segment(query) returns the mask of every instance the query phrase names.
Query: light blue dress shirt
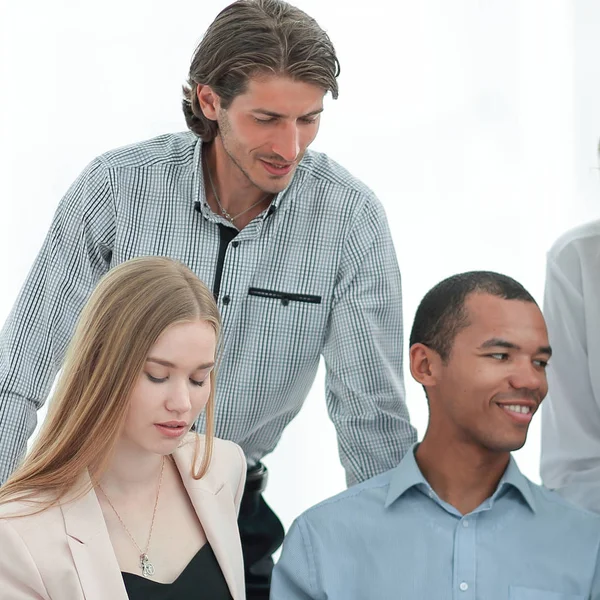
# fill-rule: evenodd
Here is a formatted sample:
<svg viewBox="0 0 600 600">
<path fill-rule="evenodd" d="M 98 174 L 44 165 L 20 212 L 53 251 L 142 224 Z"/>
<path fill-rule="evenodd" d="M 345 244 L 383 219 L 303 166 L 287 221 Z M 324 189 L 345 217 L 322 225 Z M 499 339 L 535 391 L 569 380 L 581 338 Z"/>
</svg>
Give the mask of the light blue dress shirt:
<svg viewBox="0 0 600 600">
<path fill-rule="evenodd" d="M 569 504 L 556 494 L 534 484 L 522 475 L 512 458 L 494 494 L 471 513 L 464 515 L 438 497 L 424 478 L 414 459 L 414 446 L 396 468 L 355 486 L 307 511 L 294 522 L 284 543 L 282 555 L 274 570 L 271 600 L 594 600 L 600 599 L 600 517 Z"/>
</svg>

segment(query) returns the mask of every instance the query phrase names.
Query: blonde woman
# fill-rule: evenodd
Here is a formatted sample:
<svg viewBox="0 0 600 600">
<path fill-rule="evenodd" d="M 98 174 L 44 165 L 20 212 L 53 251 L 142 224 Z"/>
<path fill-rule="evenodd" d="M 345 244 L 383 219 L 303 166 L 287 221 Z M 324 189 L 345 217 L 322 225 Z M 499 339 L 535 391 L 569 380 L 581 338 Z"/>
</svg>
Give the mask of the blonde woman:
<svg viewBox="0 0 600 600">
<path fill-rule="evenodd" d="M 244 598 L 243 558 L 236 519 L 245 479 L 246 463 L 241 449 L 233 443 L 213 438 L 216 351 L 220 325 L 219 314 L 211 293 L 189 269 L 167 258 L 148 257 L 131 260 L 111 270 L 99 284 L 82 312 L 44 425 L 29 455 L 0 490 L 0 597 L 15 600 L 105 600 L 186 598 L 218 600 Z M 188 432 L 202 410 L 206 410 L 206 435 Z"/>
</svg>

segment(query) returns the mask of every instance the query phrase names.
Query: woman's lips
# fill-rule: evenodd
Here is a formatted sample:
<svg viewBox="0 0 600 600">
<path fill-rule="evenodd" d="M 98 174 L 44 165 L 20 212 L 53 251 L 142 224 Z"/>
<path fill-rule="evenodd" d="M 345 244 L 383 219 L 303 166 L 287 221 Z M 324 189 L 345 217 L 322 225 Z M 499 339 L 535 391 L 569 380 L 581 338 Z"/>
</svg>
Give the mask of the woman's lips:
<svg viewBox="0 0 600 600">
<path fill-rule="evenodd" d="M 185 433 L 186 433 L 188 429 L 187 425 L 176 424 L 166 423 L 161 424 L 155 424 L 155 426 L 160 432 L 162 434 L 167 437 L 174 438 L 179 437 Z"/>
</svg>

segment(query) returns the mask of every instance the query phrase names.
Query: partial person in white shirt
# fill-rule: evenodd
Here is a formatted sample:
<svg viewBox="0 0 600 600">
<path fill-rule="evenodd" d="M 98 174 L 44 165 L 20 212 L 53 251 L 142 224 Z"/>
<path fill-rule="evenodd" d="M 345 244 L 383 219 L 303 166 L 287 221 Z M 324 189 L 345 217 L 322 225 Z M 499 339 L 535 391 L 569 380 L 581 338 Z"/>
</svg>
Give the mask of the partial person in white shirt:
<svg viewBox="0 0 600 600">
<path fill-rule="evenodd" d="M 542 411 L 542 435 L 541 474 L 544 485 L 559 492 L 563 497 L 580 506 L 600 513 L 600 221 L 593 221 L 570 231 L 556 241 L 548 254 L 544 307 L 550 342 L 554 350 L 552 362 L 548 370 L 549 392 Z"/>
</svg>

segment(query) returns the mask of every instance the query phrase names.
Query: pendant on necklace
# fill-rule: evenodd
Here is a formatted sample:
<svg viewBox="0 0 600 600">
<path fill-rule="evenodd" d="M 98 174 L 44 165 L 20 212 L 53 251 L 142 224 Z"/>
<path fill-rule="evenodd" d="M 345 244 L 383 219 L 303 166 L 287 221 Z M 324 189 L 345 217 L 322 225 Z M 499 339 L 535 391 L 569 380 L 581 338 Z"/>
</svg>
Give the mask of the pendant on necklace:
<svg viewBox="0 0 600 600">
<path fill-rule="evenodd" d="M 232 223 L 233 223 L 234 219 L 225 209 L 221 208 L 222 213 L 225 218 Z"/>
<path fill-rule="evenodd" d="M 147 554 L 144 553 L 140 555 L 140 568 L 142 569 L 142 573 L 144 577 L 150 577 L 154 575 L 155 569 L 153 565 L 148 558 Z"/>
</svg>

